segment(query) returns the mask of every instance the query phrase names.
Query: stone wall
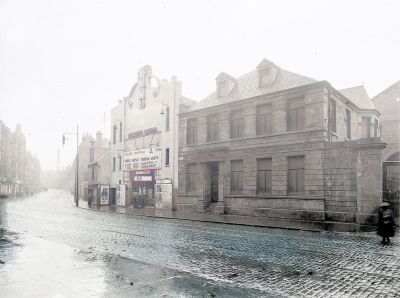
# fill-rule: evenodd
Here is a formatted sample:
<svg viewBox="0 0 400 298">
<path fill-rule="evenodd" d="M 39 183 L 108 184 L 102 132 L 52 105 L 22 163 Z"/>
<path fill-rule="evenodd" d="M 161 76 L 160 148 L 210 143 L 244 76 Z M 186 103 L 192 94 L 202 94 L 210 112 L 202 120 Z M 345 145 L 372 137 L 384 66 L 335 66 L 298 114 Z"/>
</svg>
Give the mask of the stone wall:
<svg viewBox="0 0 400 298">
<path fill-rule="evenodd" d="M 315 226 L 316 222 L 323 229 L 329 229 L 347 231 L 356 231 L 361 227 L 375 224 L 376 210 L 381 201 L 382 151 L 385 145 L 375 138 L 352 141 L 312 144 L 308 143 L 251 148 L 245 150 L 197 151 L 195 156 L 190 154 L 185 156 L 190 162 L 198 165 L 198 180 L 199 186 L 195 193 L 186 195 L 184 186 L 186 182 L 184 173 L 180 178 L 180 193 L 177 198 L 177 209 L 181 211 L 198 212 L 208 212 L 213 211 L 207 198 L 207 179 L 205 170 L 207 161 L 219 161 L 220 170 L 223 174 L 222 186 L 224 193 L 222 200 L 224 214 L 234 216 L 263 217 L 269 224 L 273 219 L 280 223 L 276 226 L 289 227 L 296 221 L 299 228 L 307 228 L 307 225 Z M 305 190 L 303 195 L 291 195 L 287 193 L 287 158 L 294 155 L 305 155 Z M 258 194 L 256 190 L 256 164 L 257 158 L 272 157 L 272 194 Z M 243 159 L 243 190 L 241 194 L 231 194 L 230 175 L 230 160 Z M 185 172 L 185 163 L 180 162 L 180 174 Z"/>
</svg>

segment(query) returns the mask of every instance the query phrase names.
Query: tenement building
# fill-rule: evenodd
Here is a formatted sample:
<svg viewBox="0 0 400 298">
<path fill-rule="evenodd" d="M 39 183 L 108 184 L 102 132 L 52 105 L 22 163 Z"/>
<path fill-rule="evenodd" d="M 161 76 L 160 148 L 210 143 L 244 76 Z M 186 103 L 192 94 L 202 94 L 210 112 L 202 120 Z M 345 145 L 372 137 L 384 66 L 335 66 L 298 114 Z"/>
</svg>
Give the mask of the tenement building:
<svg viewBox="0 0 400 298">
<path fill-rule="evenodd" d="M 179 110 L 191 105 L 192 101 L 182 96 L 182 84 L 174 76 L 169 80 L 161 80 L 153 74 L 151 66 L 145 66 L 138 71 L 137 81 L 131 89 L 128 96 L 118 101 L 118 105 L 111 110 L 111 178 L 110 193 L 111 201 L 120 206 L 132 206 L 136 208 L 141 208 L 145 207 L 161 209 L 173 209 L 173 198 L 178 185 L 177 163 L 178 119 L 177 114 Z"/>
<path fill-rule="evenodd" d="M 26 151 L 26 140 L 20 124 L 17 124 L 14 132 L 9 128 L 0 120 L 0 196 L 8 196 L 12 197 L 17 196 L 21 196 L 25 194 L 32 194 L 40 191 L 41 186 L 40 179 L 40 174 L 41 172 L 39 160 L 29 152 Z"/>
<path fill-rule="evenodd" d="M 176 204 L 177 210 L 188 212 L 208 212 L 226 222 L 233 222 L 267 226 L 314 229 L 357 230 L 374 221 L 374 213 L 381 200 L 381 165 L 383 144 L 379 137 L 379 113 L 374 107 L 363 87 L 341 92 L 332 87 L 327 81 L 318 81 L 283 69 L 264 59 L 254 70 L 238 78 L 223 72 L 216 79 L 216 88 L 214 93 L 179 114 L 179 187 Z"/>
</svg>

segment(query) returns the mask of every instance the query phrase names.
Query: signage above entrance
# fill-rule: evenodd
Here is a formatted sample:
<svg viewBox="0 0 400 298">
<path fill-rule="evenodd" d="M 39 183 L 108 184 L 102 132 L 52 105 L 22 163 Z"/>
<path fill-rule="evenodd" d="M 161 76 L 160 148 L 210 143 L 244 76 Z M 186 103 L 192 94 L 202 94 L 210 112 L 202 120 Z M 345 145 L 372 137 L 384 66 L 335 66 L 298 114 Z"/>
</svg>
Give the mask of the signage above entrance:
<svg viewBox="0 0 400 298">
<path fill-rule="evenodd" d="M 158 132 L 157 127 L 152 127 L 150 128 L 133 132 L 128 134 L 128 139 L 133 139 L 144 136 L 150 135 Z"/>
<path fill-rule="evenodd" d="M 156 147 L 154 148 L 144 149 L 133 151 L 129 151 L 125 153 L 124 162 L 124 170 L 127 171 L 137 170 L 160 169 L 161 167 L 161 147 Z"/>
</svg>

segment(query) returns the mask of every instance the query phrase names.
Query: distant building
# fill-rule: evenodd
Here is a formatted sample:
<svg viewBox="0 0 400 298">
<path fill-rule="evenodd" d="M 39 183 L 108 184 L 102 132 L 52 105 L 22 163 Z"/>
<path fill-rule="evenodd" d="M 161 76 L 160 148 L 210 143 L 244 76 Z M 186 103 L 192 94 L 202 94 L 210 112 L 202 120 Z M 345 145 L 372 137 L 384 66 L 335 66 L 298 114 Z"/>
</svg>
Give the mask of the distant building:
<svg viewBox="0 0 400 298">
<path fill-rule="evenodd" d="M 157 79 L 152 73 L 151 66 L 145 66 L 138 71 L 137 81 L 132 88 L 128 96 L 118 102 L 117 106 L 112 109 L 111 114 L 111 192 L 112 201 L 121 206 L 147 207 L 169 209 L 173 207 L 173 198 L 178 186 L 178 176 L 177 167 L 178 163 L 177 146 L 178 137 L 177 133 L 179 109 L 192 104 L 192 100 L 182 97 L 182 84 L 173 76 L 170 81 Z"/>
<path fill-rule="evenodd" d="M 110 151 L 109 149 L 98 156 L 89 162 L 88 166 L 90 175 L 88 184 L 87 189 L 85 192 L 86 200 L 92 197 L 92 204 L 104 205 L 108 205 L 110 202 L 109 190 L 110 182 L 110 176 L 111 172 L 110 167 Z M 107 196 L 103 196 L 102 200 L 102 193 L 104 193 L 104 189 L 106 189 Z"/>
<path fill-rule="evenodd" d="M 11 164 L 12 162 L 12 133 L 10 129 L 0 120 L 0 194 L 5 195 L 14 195 L 14 180 L 12 176 Z"/>
<path fill-rule="evenodd" d="M 384 149 L 383 160 L 383 191 L 384 199 L 391 202 L 395 207 L 396 213 L 399 213 L 400 188 L 400 100 L 400 81 L 398 81 L 371 99 L 381 114 L 380 121 L 382 128 L 382 139 L 388 146 Z"/>
<path fill-rule="evenodd" d="M 215 92 L 179 114 L 179 188 L 176 200 L 177 211 L 212 213 L 216 215 L 237 215 L 239 219 L 251 224 L 298 228 L 310 228 L 319 227 L 338 230 L 355 230 L 373 222 L 375 209 L 380 204 L 382 150 L 384 146 L 379 137 L 379 113 L 362 87 L 338 91 L 325 81 L 318 81 L 283 69 L 264 59 L 254 70 L 238 78 L 226 73 L 217 75 Z"/>
<path fill-rule="evenodd" d="M 22 132 L 20 124 L 17 124 L 15 131 L 13 132 L 0 120 L 0 194 L 8 196 L 20 196 L 26 194 L 30 194 L 38 192 L 41 188 L 40 179 L 41 174 L 40 163 L 37 158 L 26 151 L 26 142 L 24 134 Z"/>
<path fill-rule="evenodd" d="M 89 134 L 87 133 L 82 136 L 78 151 L 79 153 L 79 172 L 78 176 L 79 182 L 79 196 L 85 198 L 86 198 L 83 194 L 85 190 L 88 187 L 91 175 L 91 173 L 88 167 L 89 163 L 90 163 L 101 155 L 110 150 L 109 140 L 102 137 L 102 134 L 99 130 L 96 134 L 96 138 L 94 138 Z M 71 181 L 75 181 L 76 163 L 76 157 L 73 164 L 73 168 L 69 170 L 74 170 L 68 176 Z M 68 183 L 70 186 L 70 191 L 73 192 L 74 188 L 74 183 Z"/>
</svg>

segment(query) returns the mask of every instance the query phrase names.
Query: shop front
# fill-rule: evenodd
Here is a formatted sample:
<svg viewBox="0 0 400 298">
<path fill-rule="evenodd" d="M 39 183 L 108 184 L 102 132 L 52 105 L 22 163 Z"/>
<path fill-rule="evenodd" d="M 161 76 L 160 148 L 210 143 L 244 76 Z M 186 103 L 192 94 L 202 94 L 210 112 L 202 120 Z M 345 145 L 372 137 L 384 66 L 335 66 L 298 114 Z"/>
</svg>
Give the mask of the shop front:
<svg viewBox="0 0 400 298">
<path fill-rule="evenodd" d="M 155 207 L 155 195 L 156 177 L 161 167 L 161 147 L 154 147 L 152 148 L 144 149 L 126 152 L 124 160 L 124 169 L 127 173 L 128 181 L 128 190 L 129 194 L 128 197 L 132 201 L 130 202 L 134 208 Z"/>
<path fill-rule="evenodd" d="M 154 207 L 155 174 L 156 170 L 154 169 L 150 169 L 148 170 L 144 170 L 134 171 L 130 172 L 132 185 L 132 203 L 133 207 L 137 208 L 150 207 Z"/>
</svg>

